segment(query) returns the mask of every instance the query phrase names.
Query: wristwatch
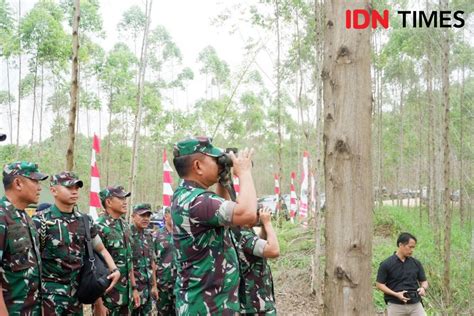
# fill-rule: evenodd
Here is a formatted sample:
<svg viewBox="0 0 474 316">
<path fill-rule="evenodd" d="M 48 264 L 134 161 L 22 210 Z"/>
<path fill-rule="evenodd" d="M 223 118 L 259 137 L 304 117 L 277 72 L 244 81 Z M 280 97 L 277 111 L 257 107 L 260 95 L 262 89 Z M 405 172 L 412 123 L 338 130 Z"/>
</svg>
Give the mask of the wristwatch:
<svg viewBox="0 0 474 316">
<path fill-rule="evenodd" d="M 115 272 L 120 270 L 118 268 L 114 268 L 110 273 L 114 273 Z"/>
<path fill-rule="evenodd" d="M 132 285 L 132 290 L 138 290 L 138 286 L 136 285 Z"/>
</svg>

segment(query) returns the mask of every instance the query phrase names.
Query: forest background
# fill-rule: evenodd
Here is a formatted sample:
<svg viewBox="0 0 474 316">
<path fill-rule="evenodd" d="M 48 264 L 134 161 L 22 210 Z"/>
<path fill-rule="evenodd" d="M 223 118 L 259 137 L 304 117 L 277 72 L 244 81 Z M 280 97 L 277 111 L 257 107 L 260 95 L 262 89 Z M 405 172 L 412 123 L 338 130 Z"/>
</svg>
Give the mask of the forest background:
<svg viewBox="0 0 474 316">
<path fill-rule="evenodd" d="M 202 48 L 188 57 L 175 41 L 171 32 L 155 18 L 153 1 L 136 1 L 117 16 L 116 28 L 106 33 L 104 21 L 111 3 L 106 1 L 81 0 L 80 8 L 78 67 L 79 78 L 73 168 L 86 183 L 80 204 L 82 210 L 88 210 L 90 159 L 93 132 L 101 138 L 102 149 L 98 159 L 102 186 L 120 183 L 133 190 L 133 201 L 161 205 L 162 187 L 162 154 L 165 149 L 170 157 L 173 143 L 189 135 L 211 135 L 220 147 L 256 147 L 254 171 L 258 196 L 274 194 L 274 174 L 278 174 L 282 193 L 289 193 L 290 172 L 301 175 L 303 151 L 310 153 L 310 169 L 316 178 L 313 208 L 320 209 L 320 195 L 325 192 L 323 131 L 325 114 L 322 76 L 325 32 L 325 2 L 321 0 L 229 1 L 219 4 L 209 23 L 209 31 L 227 34 L 233 41 L 208 45 L 208 34 L 202 34 Z M 392 240 L 397 233 L 408 228 L 403 218 L 417 218 L 421 227 L 427 227 L 431 251 L 423 255 L 424 261 L 434 262 L 430 275 L 434 285 L 429 307 L 433 312 L 468 313 L 473 311 L 468 292 L 473 293 L 472 283 L 474 238 L 472 226 L 473 167 L 474 61 L 472 15 L 474 4 L 467 0 L 450 1 L 374 1 L 371 5 L 379 10 L 388 9 L 393 13 L 400 9 L 438 10 L 443 7 L 463 11 L 466 25 L 461 29 L 419 28 L 402 28 L 399 19 L 393 15 L 389 30 L 377 29 L 371 33 L 371 88 L 373 99 L 370 122 L 355 122 L 351 124 L 370 124 L 375 222 L 374 249 L 373 261 L 379 262 L 392 251 L 378 237 Z M 0 131 L 8 135 L 8 139 L 0 148 L 0 161 L 29 160 L 37 162 L 43 171 L 51 174 L 66 168 L 66 149 L 72 140 L 67 127 L 71 108 L 71 61 L 74 2 L 69 0 L 12 1 L 0 0 L 0 56 L 1 60 L 0 101 Z M 302 251 L 312 253 L 312 260 L 283 258 L 274 265 L 302 266 L 309 274 L 308 300 L 316 301 L 315 310 L 323 308 L 324 282 L 323 277 L 324 259 L 319 267 L 315 258 L 324 258 L 324 211 L 313 213 L 308 227 L 282 225 L 280 229 L 303 238 Z M 383 308 L 379 293 L 375 294 L 374 307 Z M 393 200 L 394 209 L 384 205 L 384 200 Z M 226 55 L 233 59 L 231 64 L 224 59 Z M 193 28 L 183 20 L 183 28 Z M 180 12 L 169 12 L 178 19 Z M 44 199 L 49 199 L 45 185 Z M 408 197 L 411 205 L 403 206 Z"/>
</svg>

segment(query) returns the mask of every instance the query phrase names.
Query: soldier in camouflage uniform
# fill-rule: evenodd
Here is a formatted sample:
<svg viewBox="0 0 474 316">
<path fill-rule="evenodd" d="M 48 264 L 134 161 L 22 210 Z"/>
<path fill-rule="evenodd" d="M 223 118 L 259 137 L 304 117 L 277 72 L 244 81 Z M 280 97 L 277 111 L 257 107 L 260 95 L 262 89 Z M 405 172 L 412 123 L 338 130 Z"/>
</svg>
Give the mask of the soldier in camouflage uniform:
<svg viewBox="0 0 474 316">
<path fill-rule="evenodd" d="M 136 289 L 133 290 L 133 300 L 132 299 L 132 287 L 136 286 L 133 272 L 132 253 L 130 241 L 131 235 L 129 225 L 125 222 L 124 217 L 127 212 L 127 199 L 132 193 L 126 192 L 122 186 L 108 186 L 99 193 L 102 205 L 106 211 L 96 221 L 96 228 L 100 237 L 106 248 L 112 257 L 120 272 L 121 278 L 114 288 L 95 304 L 95 309 L 101 310 L 109 315 L 130 315 L 133 301 L 137 304 L 139 303 L 139 295 Z M 105 311 L 102 306 L 105 306 Z"/>
<path fill-rule="evenodd" d="M 151 234 L 147 229 L 150 223 L 150 217 L 152 213 L 150 204 L 142 203 L 133 206 L 133 224 L 131 225 L 133 262 L 135 279 L 137 288 L 140 298 L 140 306 L 132 311 L 132 315 L 136 315 L 145 316 L 150 314 L 152 309 L 152 298 L 158 299 L 156 276 L 156 266 L 153 245 L 153 240 Z"/>
<path fill-rule="evenodd" d="M 239 297 L 241 309 L 241 315 L 276 315 L 276 308 L 274 294 L 272 274 L 266 258 L 275 258 L 279 256 L 279 244 L 274 230 L 271 223 L 271 214 L 269 208 L 260 209 L 260 220 L 262 225 L 259 237 L 252 228 L 242 227 L 233 227 L 232 231 L 236 240 L 236 245 L 239 256 L 240 272 L 241 277 L 239 291 Z"/>
<path fill-rule="evenodd" d="M 253 150 L 244 150 L 237 159 L 233 153 L 229 154 L 234 166 L 234 174 L 239 177 L 241 190 L 237 203 L 224 199 L 229 196 L 222 185 L 218 184 L 216 193 L 208 191 L 209 187 L 217 183 L 220 174 L 224 169 L 217 164 L 217 159 L 225 153 L 213 146 L 209 137 L 199 137 L 184 140 L 175 144 L 173 162 L 178 174 L 183 180 L 174 192 L 171 210 L 173 226 L 173 240 L 176 251 L 177 279 L 175 288 L 176 302 L 176 311 L 178 315 L 233 315 L 240 310 L 238 297 L 239 275 L 239 265 L 236 251 L 233 244 L 229 228 L 230 224 L 239 225 L 253 225 L 256 221 L 256 195 L 251 172 L 251 157 Z"/>
<path fill-rule="evenodd" d="M 51 185 L 50 190 L 55 200 L 54 205 L 35 215 L 34 220 L 40 237 L 42 264 L 42 277 L 43 307 L 45 315 L 83 315 L 83 308 L 76 295 L 79 282 L 78 278 L 86 250 L 85 241 L 85 231 L 84 220 L 90 220 L 90 231 L 92 247 L 103 256 L 111 272 L 109 277 L 112 281 L 108 291 L 117 283 L 120 274 L 111 257 L 103 245 L 90 217 L 79 212 L 76 205 L 79 195 L 79 190 L 84 185 L 73 172 L 64 171 L 51 177 Z"/>
<path fill-rule="evenodd" d="M 49 178 L 38 170 L 38 166 L 30 162 L 20 161 L 5 165 L 3 172 L 3 183 L 6 195 L 0 199 L 0 315 L 41 315 L 40 278 L 40 268 L 41 260 L 39 252 L 39 241 L 37 231 L 31 219 L 24 210 L 29 204 L 38 203 L 41 187 L 39 182 Z"/>
<path fill-rule="evenodd" d="M 174 248 L 172 238 L 172 223 L 170 209 L 166 207 L 164 216 L 165 226 L 154 233 L 154 242 L 157 265 L 157 272 L 156 276 L 158 284 L 158 294 L 157 307 L 158 315 L 175 315 L 175 297 L 173 292 L 176 279 L 176 265 L 174 259 Z"/>
</svg>

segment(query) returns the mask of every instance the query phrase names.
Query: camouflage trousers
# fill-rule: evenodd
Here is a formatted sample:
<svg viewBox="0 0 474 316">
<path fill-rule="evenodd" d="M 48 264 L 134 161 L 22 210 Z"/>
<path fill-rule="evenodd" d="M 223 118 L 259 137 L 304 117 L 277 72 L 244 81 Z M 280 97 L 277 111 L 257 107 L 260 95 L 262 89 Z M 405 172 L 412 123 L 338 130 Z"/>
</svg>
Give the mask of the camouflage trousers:
<svg viewBox="0 0 474 316">
<path fill-rule="evenodd" d="M 158 295 L 159 293 L 158 299 L 156 305 L 158 313 L 159 316 L 175 315 L 175 297 L 173 292 L 173 288 L 169 289 L 168 289 L 160 287 L 158 289 Z"/>
<path fill-rule="evenodd" d="M 256 316 L 272 316 L 277 315 L 276 310 L 272 310 L 270 311 L 259 312 L 251 313 L 240 313 L 240 315 L 245 316 L 243 315 L 251 316 L 249 315 Z"/>
<path fill-rule="evenodd" d="M 114 316 L 131 315 L 131 309 L 129 305 L 123 305 L 111 307 L 108 307 L 104 302 L 104 304 L 108 310 L 108 316 Z"/>
<path fill-rule="evenodd" d="M 16 303 L 7 306 L 8 314 L 11 315 L 32 316 L 42 315 L 41 314 L 41 302 L 39 299 L 35 304 L 31 305 L 31 304 L 28 306 L 23 303 Z"/>
<path fill-rule="evenodd" d="M 137 308 L 133 309 L 132 314 L 134 316 L 146 316 L 151 315 L 152 307 L 152 300 L 148 300 L 147 302 L 141 305 Z"/>
<path fill-rule="evenodd" d="M 69 296 L 54 294 L 48 294 L 43 297 L 43 315 L 68 316 L 83 316 L 83 307 L 82 305 L 75 296 Z"/>
</svg>

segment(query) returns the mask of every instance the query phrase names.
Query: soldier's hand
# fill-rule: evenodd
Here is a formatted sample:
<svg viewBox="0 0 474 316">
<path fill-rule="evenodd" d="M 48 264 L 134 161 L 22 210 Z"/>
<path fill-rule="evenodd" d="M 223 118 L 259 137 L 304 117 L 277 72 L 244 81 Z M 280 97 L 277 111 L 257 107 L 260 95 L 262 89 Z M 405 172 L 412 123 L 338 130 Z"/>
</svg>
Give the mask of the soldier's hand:
<svg viewBox="0 0 474 316">
<path fill-rule="evenodd" d="M 102 299 L 103 298 L 98 298 L 94 304 L 94 316 L 104 316 L 108 315 L 109 311 L 108 310 L 104 305 Z"/>
<path fill-rule="evenodd" d="M 134 308 L 138 308 L 140 305 L 140 298 L 138 290 L 134 289 L 132 294 L 134 303 Z"/>
<path fill-rule="evenodd" d="M 111 279 L 111 283 L 110 286 L 106 289 L 105 293 L 108 293 L 115 285 L 119 280 L 120 278 L 120 272 L 117 270 L 112 273 L 108 275 L 107 279 Z"/>
<path fill-rule="evenodd" d="M 249 150 L 250 149 L 246 148 L 241 152 L 239 154 L 237 158 L 233 152 L 232 151 L 229 155 L 232 160 L 233 164 L 233 171 L 235 175 L 237 177 L 241 175 L 246 172 L 250 171 L 252 167 L 252 163 L 251 159 L 253 152 L 253 148 Z"/>
<path fill-rule="evenodd" d="M 271 223 L 271 212 L 270 208 L 266 207 L 264 207 L 259 210 L 259 214 L 260 220 L 263 225 L 265 225 L 269 223 Z"/>
<path fill-rule="evenodd" d="M 157 300 L 158 298 L 158 290 L 156 285 L 152 287 L 151 292 L 152 297 Z"/>
</svg>

